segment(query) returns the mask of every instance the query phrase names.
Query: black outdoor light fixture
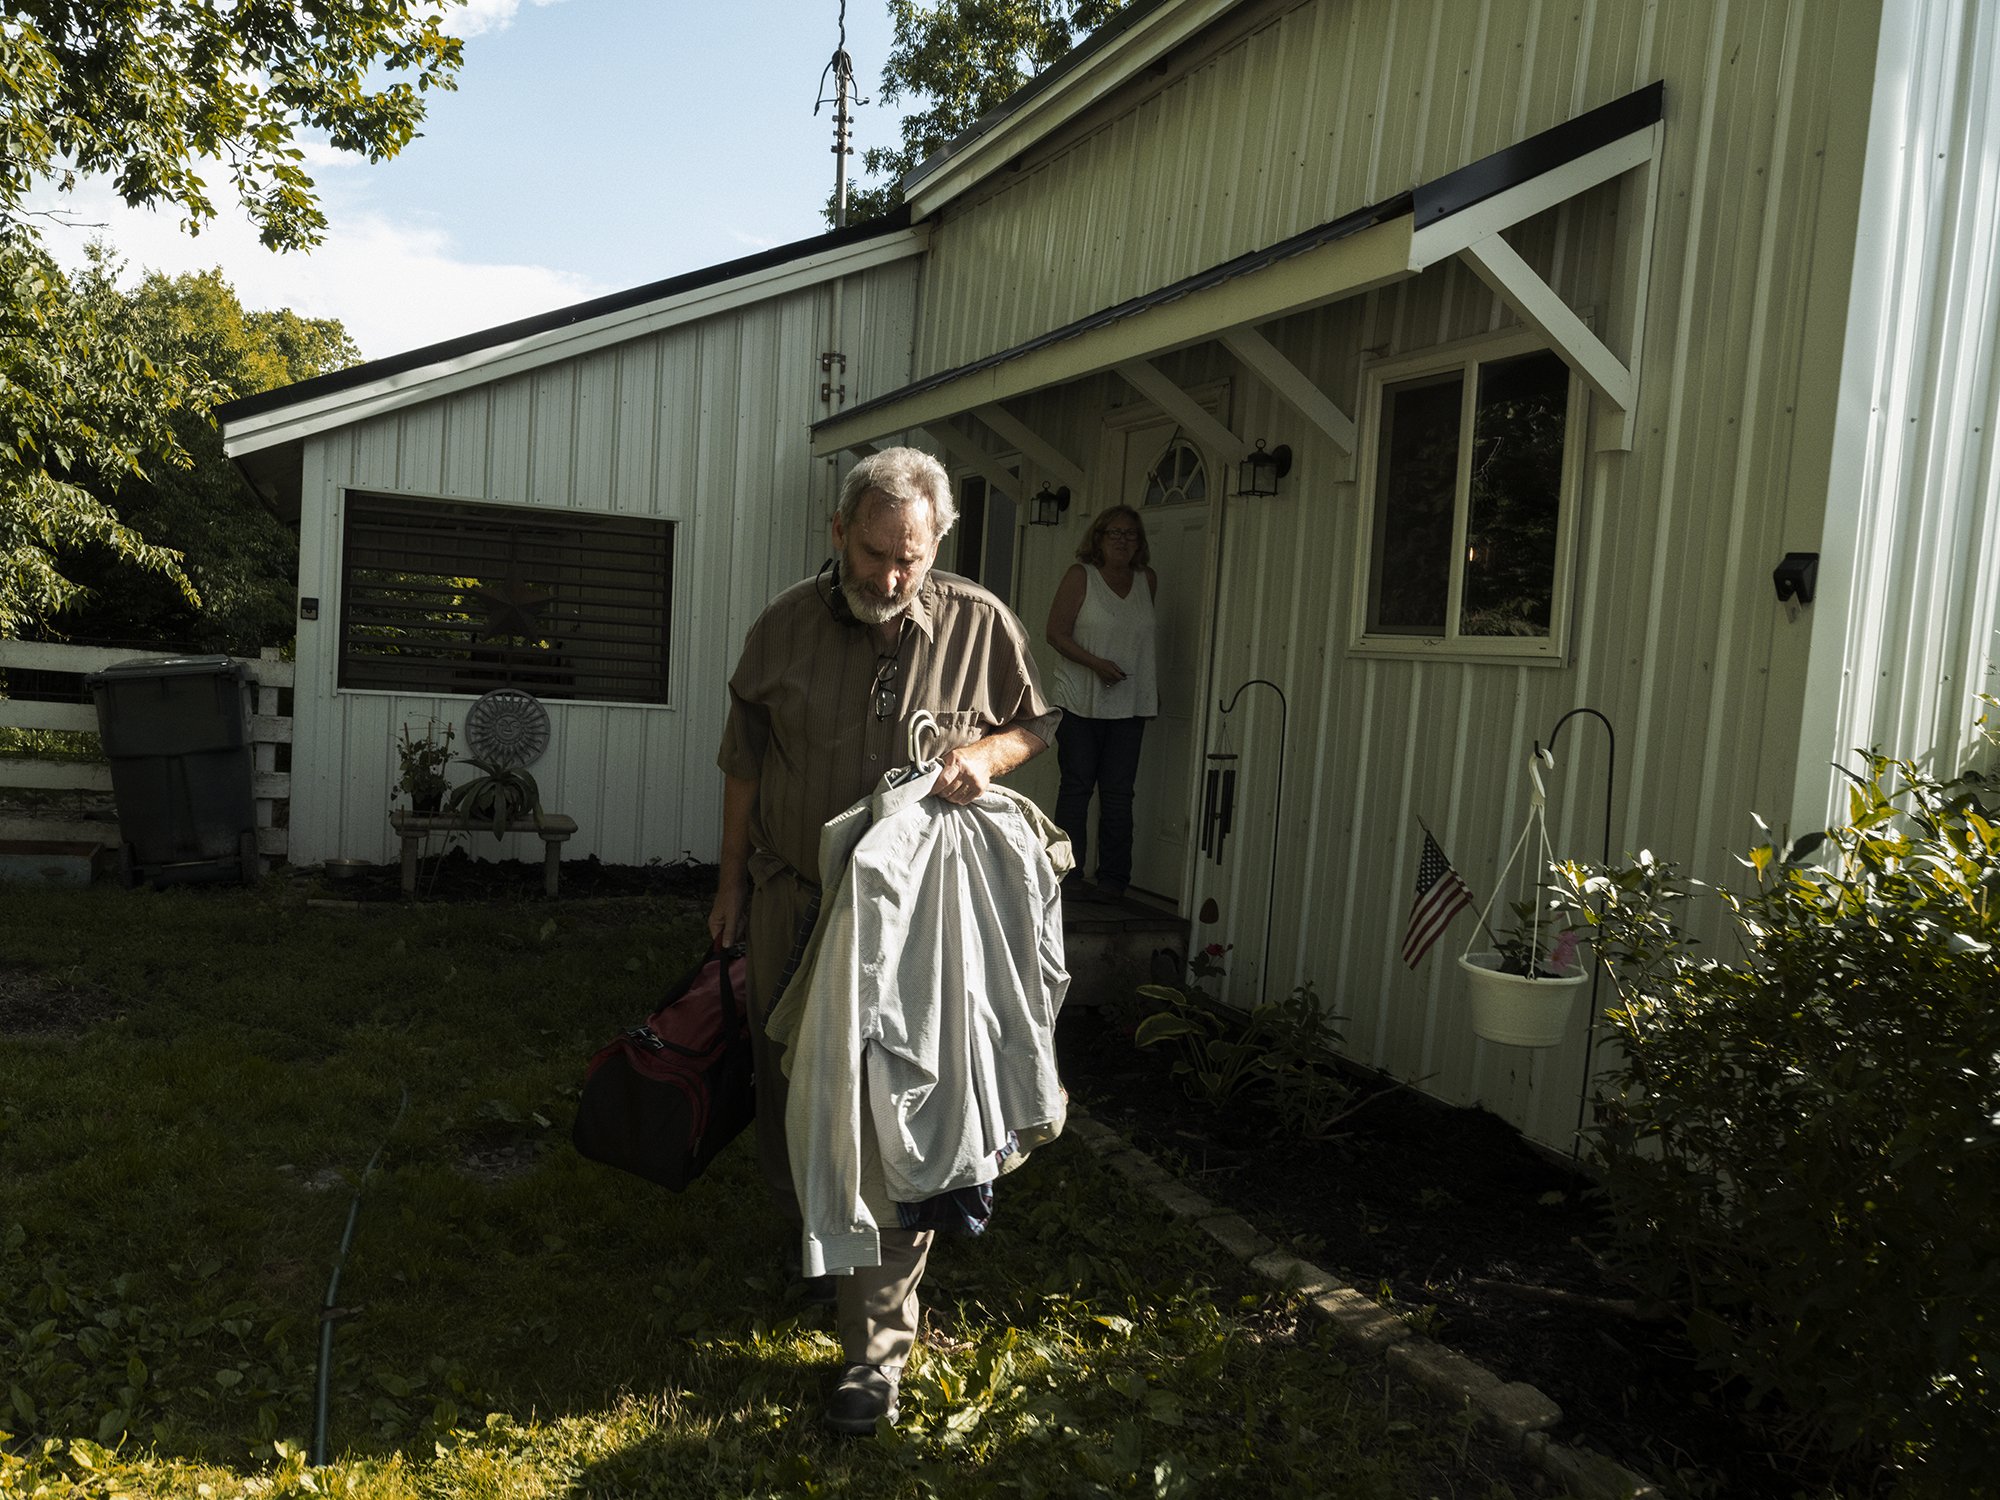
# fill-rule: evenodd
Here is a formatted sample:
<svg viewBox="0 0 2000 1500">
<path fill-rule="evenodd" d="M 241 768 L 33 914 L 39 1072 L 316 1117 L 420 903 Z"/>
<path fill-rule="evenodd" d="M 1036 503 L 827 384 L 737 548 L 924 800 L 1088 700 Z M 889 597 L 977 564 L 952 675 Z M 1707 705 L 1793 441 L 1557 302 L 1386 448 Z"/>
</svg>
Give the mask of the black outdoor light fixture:
<svg viewBox="0 0 2000 1500">
<path fill-rule="evenodd" d="M 1773 571 L 1774 588 L 1779 602 L 1795 601 L 1800 605 L 1810 605 L 1815 598 L 1818 554 L 1814 552 L 1788 552 Z"/>
<path fill-rule="evenodd" d="M 1288 445 L 1281 444 L 1276 449 L 1267 451 L 1264 440 L 1258 439 L 1254 449 L 1244 457 L 1240 465 L 1238 494 L 1249 496 L 1275 496 L 1278 491 L 1278 481 L 1290 472 L 1293 453 Z"/>
<path fill-rule="evenodd" d="M 1071 493 L 1067 486 L 1052 489 L 1045 480 L 1031 500 L 1030 524 L 1054 527 L 1060 523 L 1061 515 L 1070 507 Z"/>
</svg>

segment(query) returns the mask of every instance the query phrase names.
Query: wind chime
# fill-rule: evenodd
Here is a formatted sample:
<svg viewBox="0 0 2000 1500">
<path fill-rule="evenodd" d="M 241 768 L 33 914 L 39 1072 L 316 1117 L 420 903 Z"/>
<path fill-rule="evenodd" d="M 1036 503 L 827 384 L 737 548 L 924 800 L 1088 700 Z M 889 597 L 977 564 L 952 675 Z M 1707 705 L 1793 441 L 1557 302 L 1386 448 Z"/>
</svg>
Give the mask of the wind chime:
<svg viewBox="0 0 2000 1500">
<path fill-rule="evenodd" d="M 1233 813 L 1239 756 L 1232 747 L 1228 723 L 1225 718 L 1219 733 L 1216 748 L 1206 755 L 1201 841 L 1201 853 L 1212 856 L 1217 865 L 1222 863 L 1224 844 L 1233 824 Z"/>
<path fill-rule="evenodd" d="M 1284 773 L 1288 736 L 1288 703 L 1283 689 L 1269 679 L 1252 678 L 1240 685 L 1227 701 L 1218 703 L 1220 721 L 1214 749 L 1206 755 L 1201 851 L 1221 863 L 1226 839 L 1232 830 L 1239 756 L 1233 746 L 1229 719 L 1243 693 L 1253 686 L 1267 687 L 1277 696 L 1280 713 L 1271 837 L 1271 866 L 1266 899 L 1266 921 L 1263 950 L 1258 971 L 1260 985 L 1268 973 L 1282 818 Z"/>
</svg>

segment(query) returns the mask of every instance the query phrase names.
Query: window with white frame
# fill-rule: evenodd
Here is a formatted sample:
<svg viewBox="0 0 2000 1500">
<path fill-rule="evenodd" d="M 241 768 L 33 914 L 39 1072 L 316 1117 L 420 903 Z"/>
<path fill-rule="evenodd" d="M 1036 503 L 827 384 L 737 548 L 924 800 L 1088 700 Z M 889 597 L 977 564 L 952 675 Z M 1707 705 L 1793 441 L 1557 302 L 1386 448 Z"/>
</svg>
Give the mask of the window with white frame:
<svg viewBox="0 0 2000 1500">
<path fill-rule="evenodd" d="M 1364 508 L 1363 582 L 1357 645 L 1362 650 L 1402 653 L 1558 658 L 1563 651 L 1567 626 L 1578 460 L 1583 443 L 1584 392 L 1563 361 L 1528 334 L 1383 362 L 1368 371 L 1363 484 Z"/>
</svg>

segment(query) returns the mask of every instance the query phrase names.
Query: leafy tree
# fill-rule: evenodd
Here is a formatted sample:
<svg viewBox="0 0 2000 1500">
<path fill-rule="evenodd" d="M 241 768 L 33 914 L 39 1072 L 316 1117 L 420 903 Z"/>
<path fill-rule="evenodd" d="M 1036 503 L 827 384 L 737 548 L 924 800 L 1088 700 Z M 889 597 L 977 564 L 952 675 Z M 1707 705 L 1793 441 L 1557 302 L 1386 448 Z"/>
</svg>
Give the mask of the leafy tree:
<svg viewBox="0 0 2000 1500">
<path fill-rule="evenodd" d="M 225 456 L 210 411 L 220 403 L 356 363 L 361 354 L 338 321 L 302 318 L 291 311 L 245 312 L 220 270 L 171 278 L 153 272 L 129 293 L 99 291 L 98 325 L 159 369 L 175 371 L 190 387 L 187 403 L 168 417 L 173 439 L 189 459 L 186 468 L 162 467 L 118 486 L 116 475 L 79 474 L 78 483 L 107 502 L 116 490 L 120 518 L 149 544 L 175 549 L 201 600 L 198 609 L 164 576 L 134 577 L 107 548 L 86 549 L 70 566 L 70 576 L 88 595 L 62 617 L 67 635 L 98 640 L 170 642 L 190 649 L 248 654 L 291 635 L 297 552 L 296 534 L 270 511 Z"/>
<path fill-rule="evenodd" d="M 75 602 L 81 590 L 58 568 L 58 555 L 95 545 L 127 563 L 167 578 L 193 601 L 193 590 L 172 552 L 149 543 L 73 477 L 78 471 L 120 477 L 140 472 L 143 456 L 184 463 L 168 415 L 180 402 L 184 383 L 178 375 L 163 377 L 134 349 L 117 347 L 95 336 L 96 315 L 109 281 L 100 265 L 68 279 L 37 244 L 0 241 L 0 636 L 10 636 Z"/>
<path fill-rule="evenodd" d="M 880 217 L 901 204 L 900 178 L 1071 50 L 1082 39 L 1125 8 L 1126 0 L 889 0 L 896 36 L 877 93 L 884 103 L 905 99 L 928 101 L 928 106 L 902 117 L 900 147 L 867 149 L 861 158 L 866 175 L 889 179 L 872 187 L 850 187 L 847 218 L 850 224 Z"/>
<path fill-rule="evenodd" d="M 322 132 L 334 147 L 378 160 L 394 155 L 416 135 L 428 88 L 452 86 L 461 50 L 439 27 L 450 0 L 238 1 L 226 6 L 177 0 L 0 0 L 0 634 L 14 634 L 76 603 L 81 589 L 66 571 L 76 550 L 93 545 L 168 581 L 192 603 L 195 589 L 173 550 L 156 545 L 124 523 L 104 494 L 117 481 L 189 461 L 172 421 L 207 399 L 200 375 L 150 360 L 128 333 L 102 323 L 116 293 L 102 264 L 73 280 L 60 273 L 40 245 L 34 221 L 62 211 L 29 207 L 29 196 L 46 187 L 67 192 L 86 175 L 106 175 L 127 204 L 178 208 L 194 233 L 217 212 L 204 176 L 221 168 L 268 246 L 286 250 L 316 243 L 326 228 L 295 140 L 301 131 Z"/>
</svg>

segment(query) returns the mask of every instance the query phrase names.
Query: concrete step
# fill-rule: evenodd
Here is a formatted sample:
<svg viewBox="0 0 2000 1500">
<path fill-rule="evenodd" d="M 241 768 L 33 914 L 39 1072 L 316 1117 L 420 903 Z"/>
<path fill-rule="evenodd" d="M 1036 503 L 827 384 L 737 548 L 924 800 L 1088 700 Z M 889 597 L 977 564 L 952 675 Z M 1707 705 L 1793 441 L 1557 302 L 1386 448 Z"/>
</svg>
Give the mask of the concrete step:
<svg viewBox="0 0 2000 1500">
<path fill-rule="evenodd" d="M 1141 894 L 1111 897 L 1086 884 L 1063 898 L 1066 959 L 1071 976 L 1068 1004 L 1098 1005 L 1130 999 L 1138 986 L 1150 982 L 1177 983 L 1185 967 L 1189 925 L 1167 902 Z"/>
</svg>

